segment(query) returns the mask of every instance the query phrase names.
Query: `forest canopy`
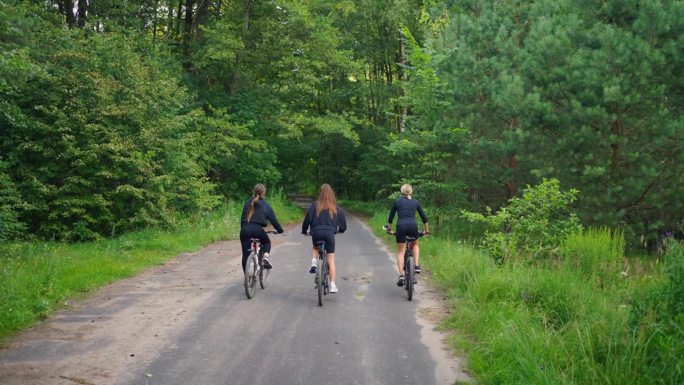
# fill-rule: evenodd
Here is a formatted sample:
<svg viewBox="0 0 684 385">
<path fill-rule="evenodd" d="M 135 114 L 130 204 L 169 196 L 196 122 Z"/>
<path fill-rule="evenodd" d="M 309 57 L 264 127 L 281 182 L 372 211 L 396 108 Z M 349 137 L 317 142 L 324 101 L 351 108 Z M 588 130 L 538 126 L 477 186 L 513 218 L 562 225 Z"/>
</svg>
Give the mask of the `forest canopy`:
<svg viewBox="0 0 684 385">
<path fill-rule="evenodd" d="M 412 183 L 427 207 L 449 219 L 448 213 L 501 207 L 526 188 L 550 177 L 560 181 L 562 187 L 579 191 L 574 207 L 582 224 L 624 228 L 633 245 L 647 243 L 663 232 L 682 231 L 684 214 L 684 120 L 684 4 L 680 1 L 632 1 L 535 0 L 511 2 L 476 0 L 281 0 L 45 0 L 0 2 L 0 240 L 34 237 L 65 240 L 97 239 L 152 225 L 172 226 L 183 216 L 211 210 L 227 199 L 243 199 L 257 181 L 289 191 L 313 192 L 323 182 L 330 183 L 341 196 L 361 200 L 385 200 L 405 181 Z"/>
</svg>

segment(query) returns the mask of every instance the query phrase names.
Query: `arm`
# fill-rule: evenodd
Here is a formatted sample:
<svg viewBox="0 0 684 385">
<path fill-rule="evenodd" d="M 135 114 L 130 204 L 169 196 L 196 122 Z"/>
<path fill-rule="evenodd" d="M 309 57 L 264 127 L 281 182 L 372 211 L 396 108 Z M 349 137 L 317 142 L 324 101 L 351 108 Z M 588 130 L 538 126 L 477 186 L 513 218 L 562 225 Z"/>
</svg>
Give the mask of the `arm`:
<svg viewBox="0 0 684 385">
<path fill-rule="evenodd" d="M 275 213 L 269 204 L 267 207 L 267 218 L 271 223 L 278 233 L 283 233 L 284 231 L 281 225 L 278 221 L 276 216 Z"/>
<path fill-rule="evenodd" d="M 339 233 L 343 233 L 346 231 L 347 227 L 345 216 L 343 209 L 338 206 L 337 208 L 338 226 L 338 231 Z"/>
<path fill-rule="evenodd" d="M 424 232 L 429 234 L 428 218 L 424 210 L 420 204 L 421 203 L 418 203 L 417 208 L 417 210 L 422 221 L 424 226 Z"/>
<path fill-rule="evenodd" d="M 311 223 L 311 214 L 314 208 L 314 205 L 312 204 L 305 215 L 302 226 L 302 234 L 307 235 L 308 233 L 308 229 Z"/>
<path fill-rule="evenodd" d="M 396 213 L 397 208 L 396 205 L 396 201 L 395 201 L 392 206 L 390 210 L 389 216 L 387 222 L 389 227 L 387 228 L 391 229 L 392 224 L 394 217 L 394 216 Z"/>
</svg>

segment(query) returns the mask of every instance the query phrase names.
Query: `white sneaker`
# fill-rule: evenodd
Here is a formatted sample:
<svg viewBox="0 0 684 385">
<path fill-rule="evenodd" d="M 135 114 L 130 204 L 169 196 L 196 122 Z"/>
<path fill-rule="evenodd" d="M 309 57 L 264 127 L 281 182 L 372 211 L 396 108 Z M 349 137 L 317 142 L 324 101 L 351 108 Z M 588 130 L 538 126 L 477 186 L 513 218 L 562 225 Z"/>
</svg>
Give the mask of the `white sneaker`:
<svg viewBox="0 0 684 385">
<path fill-rule="evenodd" d="M 331 282 L 330 285 L 330 293 L 337 293 L 338 291 L 338 289 L 334 282 Z"/>
</svg>

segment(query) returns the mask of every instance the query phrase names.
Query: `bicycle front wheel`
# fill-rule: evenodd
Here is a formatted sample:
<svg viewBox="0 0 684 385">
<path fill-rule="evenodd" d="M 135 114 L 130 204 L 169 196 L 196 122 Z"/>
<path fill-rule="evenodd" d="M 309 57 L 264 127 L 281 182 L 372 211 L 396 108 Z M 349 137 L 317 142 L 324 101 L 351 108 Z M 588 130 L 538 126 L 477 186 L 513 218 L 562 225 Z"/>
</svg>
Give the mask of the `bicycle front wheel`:
<svg viewBox="0 0 684 385">
<path fill-rule="evenodd" d="M 256 271 L 257 267 L 256 262 L 256 257 L 251 253 L 246 262 L 244 274 L 244 283 L 245 293 L 248 299 L 250 299 L 254 297 L 256 286 Z"/>
<path fill-rule="evenodd" d="M 324 294 L 326 272 L 325 271 L 325 264 L 323 259 L 319 257 L 317 264 L 317 282 L 318 302 L 319 306 L 323 306 L 323 298 Z"/>
<path fill-rule="evenodd" d="M 267 286 L 267 280 L 271 269 L 264 269 L 262 265 L 261 267 L 259 277 L 259 282 L 262 289 L 265 289 Z"/>
<path fill-rule="evenodd" d="M 410 301 L 412 301 L 414 286 L 415 273 L 414 270 L 415 266 L 414 257 L 410 254 L 406 263 L 406 267 L 407 271 L 405 275 L 405 281 L 408 299 Z"/>
</svg>

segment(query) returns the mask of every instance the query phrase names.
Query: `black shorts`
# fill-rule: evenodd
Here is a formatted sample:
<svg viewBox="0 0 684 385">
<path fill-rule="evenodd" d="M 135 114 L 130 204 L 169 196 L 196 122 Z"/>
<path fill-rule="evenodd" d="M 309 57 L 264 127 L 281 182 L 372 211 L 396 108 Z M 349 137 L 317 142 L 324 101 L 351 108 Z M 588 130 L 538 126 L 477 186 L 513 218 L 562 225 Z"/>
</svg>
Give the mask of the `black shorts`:
<svg viewBox="0 0 684 385">
<path fill-rule="evenodd" d="M 333 231 L 325 230 L 315 230 L 312 234 L 312 243 L 315 247 L 317 242 L 321 241 L 325 241 L 326 245 L 325 246 L 328 253 L 335 253 L 335 234 Z"/>
<path fill-rule="evenodd" d="M 413 223 L 414 224 L 397 224 L 395 235 L 396 243 L 406 243 L 406 237 L 409 236 L 416 238 L 418 238 L 418 229 L 417 224 Z"/>
</svg>

